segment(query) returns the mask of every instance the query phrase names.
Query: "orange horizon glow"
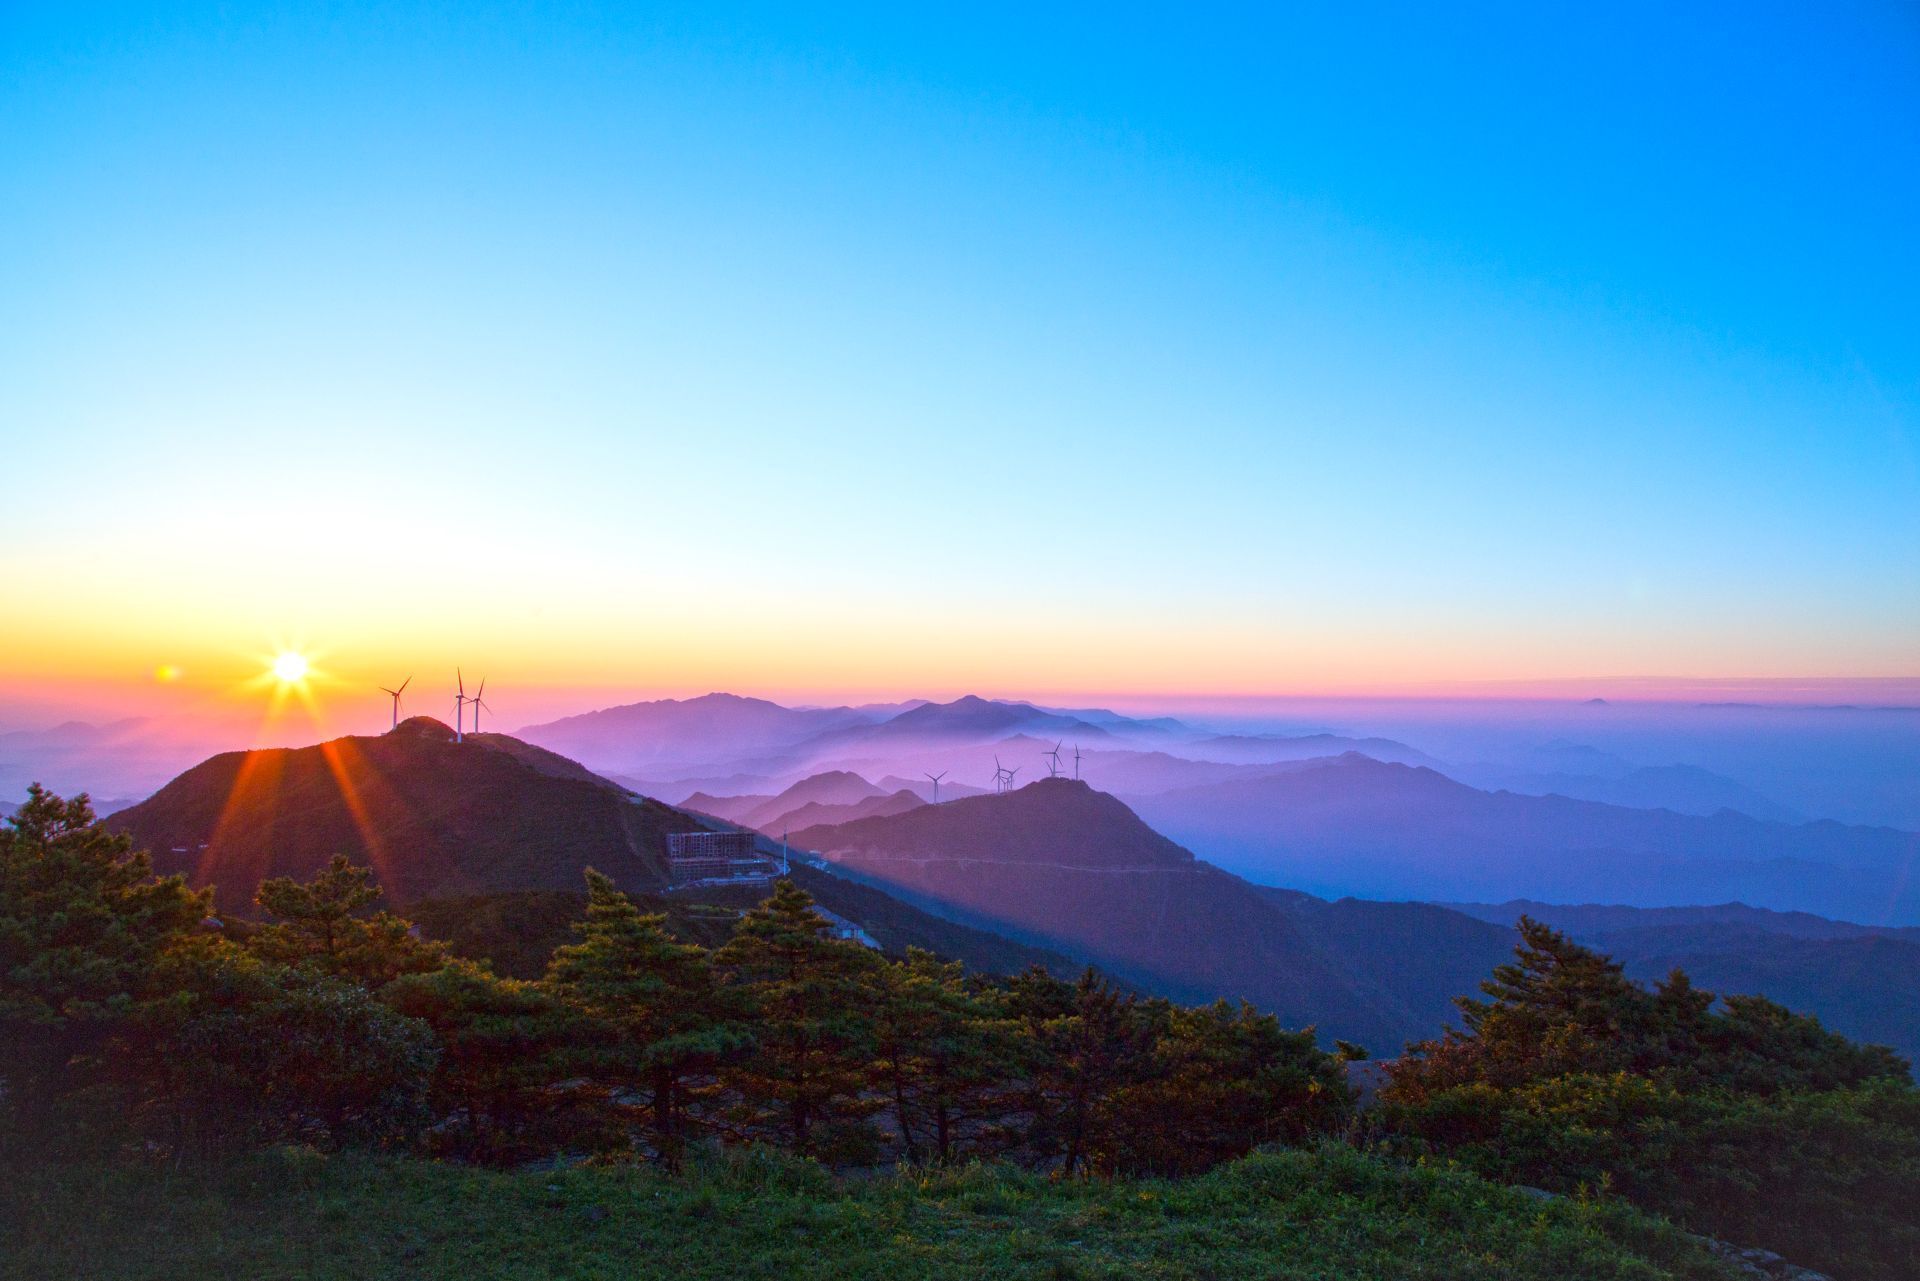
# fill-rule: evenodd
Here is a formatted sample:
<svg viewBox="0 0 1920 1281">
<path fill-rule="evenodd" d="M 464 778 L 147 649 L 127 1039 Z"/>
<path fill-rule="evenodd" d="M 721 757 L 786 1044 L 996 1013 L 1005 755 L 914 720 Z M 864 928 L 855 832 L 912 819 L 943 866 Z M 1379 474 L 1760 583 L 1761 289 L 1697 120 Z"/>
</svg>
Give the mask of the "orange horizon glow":
<svg viewBox="0 0 1920 1281">
<path fill-rule="evenodd" d="M 784 700 L 884 700 L 989 691 L 1020 697 L 1238 698 L 1337 697 L 1586 697 L 1612 690 L 1624 697 L 1659 699 L 1724 688 L 1767 687 L 1786 700 L 1827 698 L 1834 687 L 1920 686 L 1920 670 L 1890 654 L 1866 652 L 1816 668 L 1791 642 L 1727 655 L 1702 639 L 1663 656 L 1607 638 L 1582 642 L 1542 631 L 1492 642 L 1463 628 L 1434 628 L 1418 646 L 1338 632 L 1156 626 L 1109 630 L 1073 619 L 1031 627 L 973 621 L 960 630 L 885 618 L 842 626 L 793 617 L 774 623 L 747 616 L 610 627 L 600 633 L 556 627 L 553 639 L 525 625 L 504 624 L 459 636 L 380 629 L 329 639 L 323 654 L 309 644 L 220 647 L 186 634 L 145 638 L 103 627 L 83 637 L 45 629 L 16 638 L 0 663 L 0 697 L 123 701 L 139 705 L 242 709 L 271 694 L 306 705 L 335 688 L 350 696 L 418 672 L 422 689 L 462 667 L 529 691 L 629 691 L 635 697 L 683 696 L 716 690 L 761 691 Z M 305 665 L 295 680 L 274 669 L 290 655 Z"/>
<path fill-rule="evenodd" d="M 1217 666 L 1208 681 L 1159 672 L 1158 679 L 1121 682 L 1116 662 L 1093 667 L 1087 680 L 1062 679 L 1060 668 L 1036 665 L 1031 677 L 977 662 L 938 672 L 930 663 L 889 665 L 876 660 L 856 675 L 844 659 L 811 673 L 793 656 L 756 666 L 749 656 L 646 655 L 624 669 L 613 663 L 509 661 L 436 661 L 415 654 L 378 666 L 336 645 L 323 666 L 308 648 L 202 653 L 169 667 L 163 679 L 152 662 L 126 663 L 118 673 L 0 674 L 0 708 L 22 727 L 60 719 L 177 718 L 184 724 L 227 724 L 234 736 L 258 743 L 284 743 L 385 730 L 391 703 L 380 687 L 415 672 L 402 714 L 448 718 L 455 666 L 487 671 L 496 724 L 504 730 L 614 705 L 726 692 L 793 705 L 882 703 L 917 698 L 945 701 L 968 694 L 1062 706 L 1105 706 L 1138 710 L 1250 712 L 1263 705 L 1361 700 L 1476 701 L 1754 702 L 1792 704 L 1920 705 L 1920 676 L 1808 675 L 1788 671 L 1732 675 L 1653 675 L 1625 672 L 1572 676 L 1365 674 L 1299 664 L 1283 679 Z M 284 680 L 279 659 L 290 652 L 307 659 L 298 680 Z M 7 705 L 72 708 L 74 715 L 23 714 Z"/>
</svg>

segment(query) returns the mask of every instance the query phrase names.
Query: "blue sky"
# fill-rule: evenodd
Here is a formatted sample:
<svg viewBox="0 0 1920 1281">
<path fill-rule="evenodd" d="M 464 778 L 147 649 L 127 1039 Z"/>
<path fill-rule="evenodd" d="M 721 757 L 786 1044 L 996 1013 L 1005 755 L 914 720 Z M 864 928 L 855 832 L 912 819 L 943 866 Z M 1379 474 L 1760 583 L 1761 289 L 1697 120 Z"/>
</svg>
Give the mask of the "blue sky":
<svg viewBox="0 0 1920 1281">
<path fill-rule="evenodd" d="M 1920 676 L 1920 15 L 1899 4 L 1311 9 L 881 8 L 809 14 L 751 7 L 13 4 L 0 18 L 0 435 L 14 476 L 0 521 L 0 589 L 26 605 L 0 681 L 112 679 L 297 633 L 352 664 L 489 646 L 532 681 L 936 693 L 929 683 L 1024 692 L 1140 688 L 1259 692 L 1551 677 Z M 786 637 L 777 659 L 746 635 Z"/>
</svg>

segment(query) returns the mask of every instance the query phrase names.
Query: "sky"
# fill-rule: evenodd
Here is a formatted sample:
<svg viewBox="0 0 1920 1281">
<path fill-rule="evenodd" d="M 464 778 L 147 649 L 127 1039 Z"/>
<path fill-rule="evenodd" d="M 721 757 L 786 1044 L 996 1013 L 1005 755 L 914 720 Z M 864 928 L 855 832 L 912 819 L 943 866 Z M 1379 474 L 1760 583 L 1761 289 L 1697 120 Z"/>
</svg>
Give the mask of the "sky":
<svg viewBox="0 0 1920 1281">
<path fill-rule="evenodd" d="M 1910 4 L 1383 7 L 874 6 L 54 3 L 0 5 L 0 725 L 116 710 L 255 706 L 265 663 L 290 647 L 312 656 L 320 691 L 486 671 L 514 713 L 719 688 L 806 700 L 958 695 L 1680 694 L 1729 688 L 1817 701 L 1920 700 L 1920 16 Z"/>
</svg>

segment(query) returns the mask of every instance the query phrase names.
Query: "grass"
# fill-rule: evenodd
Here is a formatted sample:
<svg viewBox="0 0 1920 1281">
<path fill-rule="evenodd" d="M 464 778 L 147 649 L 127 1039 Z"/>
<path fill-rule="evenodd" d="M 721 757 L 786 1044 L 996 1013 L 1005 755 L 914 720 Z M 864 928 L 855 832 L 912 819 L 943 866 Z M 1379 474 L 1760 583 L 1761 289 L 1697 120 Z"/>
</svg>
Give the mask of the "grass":
<svg viewBox="0 0 1920 1281">
<path fill-rule="evenodd" d="M 1036 1278 L 1230 1278 L 1422 1281 L 1725 1278 L 1731 1275 L 1674 1228 L 1614 1205 L 1538 1201 L 1458 1171 L 1403 1168 L 1335 1147 L 1258 1155 L 1185 1182 L 1060 1183 L 1000 1166 L 840 1181 L 819 1167 L 770 1153 L 728 1152 L 676 1177 L 625 1166 L 580 1167 L 556 1172 L 500 1172 L 407 1159 L 286 1150 L 191 1172 L 100 1166 L 25 1168 L 0 1188 L 0 1276 L 12 1281 L 139 1281 L 207 1276 L 335 1281 L 449 1277 L 467 1281 L 612 1278 Z"/>
</svg>

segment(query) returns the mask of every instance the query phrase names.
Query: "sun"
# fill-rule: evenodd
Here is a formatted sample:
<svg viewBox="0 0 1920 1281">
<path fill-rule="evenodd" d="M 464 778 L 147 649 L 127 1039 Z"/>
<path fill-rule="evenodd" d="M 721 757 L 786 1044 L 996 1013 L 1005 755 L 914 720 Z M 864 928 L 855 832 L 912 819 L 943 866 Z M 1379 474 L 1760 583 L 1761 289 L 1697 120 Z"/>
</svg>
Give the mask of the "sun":
<svg viewBox="0 0 1920 1281">
<path fill-rule="evenodd" d="M 308 659 L 297 652 L 288 651 L 280 654 L 274 659 L 271 668 L 273 675 L 283 684 L 298 684 L 305 678 L 309 670 Z"/>
</svg>

